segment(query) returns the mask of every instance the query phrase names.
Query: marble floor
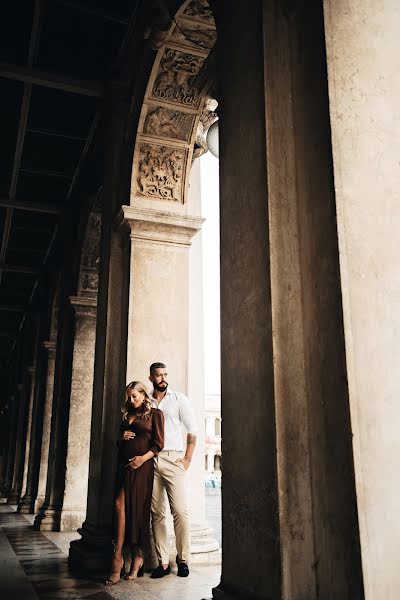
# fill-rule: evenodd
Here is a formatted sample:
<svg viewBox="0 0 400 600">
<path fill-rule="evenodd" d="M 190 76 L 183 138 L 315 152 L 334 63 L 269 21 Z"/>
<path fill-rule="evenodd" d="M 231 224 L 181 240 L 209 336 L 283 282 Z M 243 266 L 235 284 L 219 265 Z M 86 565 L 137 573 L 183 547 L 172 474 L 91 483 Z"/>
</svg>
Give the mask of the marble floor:
<svg viewBox="0 0 400 600">
<path fill-rule="evenodd" d="M 160 580 L 152 580 L 147 574 L 136 582 L 124 581 L 114 586 L 107 587 L 99 580 L 72 575 L 69 570 L 67 557 L 68 539 L 71 535 L 53 533 L 46 535 L 33 529 L 29 518 L 17 512 L 7 504 L 1 503 L 0 509 L 0 600 L 76 600 L 80 599 L 103 600 L 122 600 L 135 598 L 135 600 L 201 600 L 211 598 L 211 589 L 220 582 L 220 566 L 192 566 L 189 578 L 178 578 L 175 572 Z"/>
</svg>

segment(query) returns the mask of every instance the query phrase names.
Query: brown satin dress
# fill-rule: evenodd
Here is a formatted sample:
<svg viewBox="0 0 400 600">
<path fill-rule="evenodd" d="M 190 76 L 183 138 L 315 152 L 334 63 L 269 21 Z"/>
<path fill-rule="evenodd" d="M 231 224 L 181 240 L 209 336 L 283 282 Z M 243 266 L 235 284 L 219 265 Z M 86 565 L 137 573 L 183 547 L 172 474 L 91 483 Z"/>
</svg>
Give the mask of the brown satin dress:
<svg viewBox="0 0 400 600">
<path fill-rule="evenodd" d="M 119 441 L 119 459 L 117 495 L 123 485 L 125 490 L 125 515 L 126 519 L 125 534 L 125 542 L 133 548 L 137 546 L 148 552 L 150 545 L 150 513 L 154 473 L 154 465 L 153 458 L 147 461 L 136 470 L 125 469 L 125 466 L 131 458 L 145 454 L 150 450 L 156 455 L 164 448 L 164 417 L 162 411 L 152 408 L 149 419 L 136 418 L 130 425 L 126 420 L 122 421 L 120 431 L 122 432 L 128 430 L 133 431 L 136 435 L 133 439 Z"/>
</svg>

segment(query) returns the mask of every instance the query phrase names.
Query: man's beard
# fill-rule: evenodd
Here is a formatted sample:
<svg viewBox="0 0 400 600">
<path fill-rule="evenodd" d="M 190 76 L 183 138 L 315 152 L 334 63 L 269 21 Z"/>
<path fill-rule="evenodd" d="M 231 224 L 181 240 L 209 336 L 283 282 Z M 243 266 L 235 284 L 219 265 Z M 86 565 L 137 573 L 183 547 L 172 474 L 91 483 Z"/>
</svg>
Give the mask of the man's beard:
<svg viewBox="0 0 400 600">
<path fill-rule="evenodd" d="M 162 385 L 154 383 L 153 385 L 156 390 L 160 392 L 163 392 L 167 390 L 168 384 L 169 383 L 164 382 Z"/>
</svg>

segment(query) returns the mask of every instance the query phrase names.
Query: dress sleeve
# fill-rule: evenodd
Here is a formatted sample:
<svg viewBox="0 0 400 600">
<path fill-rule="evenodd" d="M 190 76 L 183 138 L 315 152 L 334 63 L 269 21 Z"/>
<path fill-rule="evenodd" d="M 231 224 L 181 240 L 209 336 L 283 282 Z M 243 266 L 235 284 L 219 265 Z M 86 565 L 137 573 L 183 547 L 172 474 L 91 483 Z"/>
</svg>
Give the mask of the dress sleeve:
<svg viewBox="0 0 400 600">
<path fill-rule="evenodd" d="M 153 409 L 152 420 L 152 430 L 151 445 L 149 449 L 151 451 L 156 455 L 163 449 L 164 445 L 164 416 L 161 410 L 157 409 Z"/>
</svg>

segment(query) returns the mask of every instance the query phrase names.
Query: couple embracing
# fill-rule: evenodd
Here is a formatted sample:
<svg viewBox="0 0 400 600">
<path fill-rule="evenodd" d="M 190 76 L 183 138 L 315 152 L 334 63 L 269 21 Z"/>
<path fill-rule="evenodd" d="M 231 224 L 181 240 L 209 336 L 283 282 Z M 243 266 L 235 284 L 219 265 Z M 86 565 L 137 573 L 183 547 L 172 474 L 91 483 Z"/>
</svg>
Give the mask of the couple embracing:
<svg viewBox="0 0 400 600">
<path fill-rule="evenodd" d="M 160 578 L 170 574 L 169 549 L 166 522 L 166 493 L 173 518 L 177 552 L 178 576 L 185 577 L 189 575 L 189 524 L 186 493 L 186 471 L 189 467 L 195 449 L 197 428 L 192 407 L 186 395 L 168 389 L 168 376 L 165 364 L 159 362 L 151 364 L 149 378 L 153 386 L 150 396 L 141 382 L 131 382 L 125 389 L 125 402 L 120 430 L 117 487 L 115 502 L 116 536 L 110 576 L 106 581 L 107 586 L 118 583 L 124 570 L 123 545 L 128 544 L 131 550 L 131 564 L 129 573 L 125 575 L 125 579 L 136 579 L 144 574 L 143 554 L 150 550 L 150 511 L 156 552 L 159 565 L 152 573 L 151 578 Z M 182 445 L 182 424 L 187 431 L 186 448 Z"/>
</svg>

